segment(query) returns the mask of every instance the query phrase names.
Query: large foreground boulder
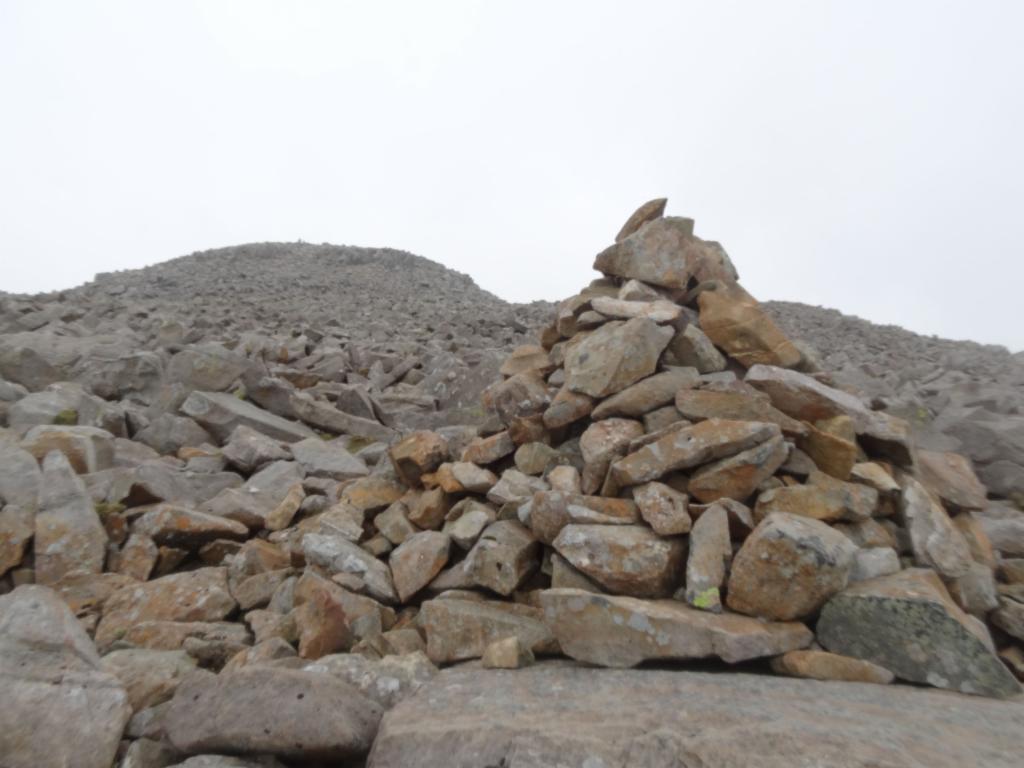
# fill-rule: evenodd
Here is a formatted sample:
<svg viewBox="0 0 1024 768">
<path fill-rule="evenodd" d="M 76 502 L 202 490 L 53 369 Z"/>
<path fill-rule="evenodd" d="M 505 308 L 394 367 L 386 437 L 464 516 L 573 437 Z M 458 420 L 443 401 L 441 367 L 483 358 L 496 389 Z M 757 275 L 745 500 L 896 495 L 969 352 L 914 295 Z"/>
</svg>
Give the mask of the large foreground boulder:
<svg viewBox="0 0 1024 768">
<path fill-rule="evenodd" d="M 384 717 L 367 768 L 479 768 L 486 765 L 531 768 L 554 766 L 677 768 L 682 766 L 708 768 L 793 768 L 797 766 L 827 766 L 831 768 L 966 768 L 1017 768 L 1024 748 L 1024 702 L 997 702 L 900 687 L 800 680 L 743 674 L 722 674 L 661 670 L 599 670 L 552 662 L 517 671 L 484 670 L 468 665 L 443 671 L 413 697 L 399 704 Z"/>
<path fill-rule="evenodd" d="M 23 586 L 0 598 L 0 764 L 5 768 L 109 768 L 113 762 L 121 735 L 131 713 L 128 696 L 118 678 L 102 669 L 95 647 L 64 601 L 47 587 Z"/>
</svg>

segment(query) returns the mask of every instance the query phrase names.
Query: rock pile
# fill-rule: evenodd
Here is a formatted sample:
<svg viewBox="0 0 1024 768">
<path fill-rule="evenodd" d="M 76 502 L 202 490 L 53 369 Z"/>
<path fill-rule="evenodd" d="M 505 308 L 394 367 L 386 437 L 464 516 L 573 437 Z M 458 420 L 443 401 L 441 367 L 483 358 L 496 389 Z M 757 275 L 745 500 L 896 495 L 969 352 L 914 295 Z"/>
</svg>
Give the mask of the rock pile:
<svg viewBox="0 0 1024 768">
<path fill-rule="evenodd" d="M 547 655 L 608 667 L 708 658 L 731 664 L 760 660 L 778 675 L 882 683 L 897 679 L 991 697 L 1016 695 L 1024 672 L 1024 512 L 990 501 L 970 462 L 957 454 L 918 450 L 907 422 L 870 406 L 832 382 L 744 289 L 724 248 L 694 236 L 692 220 L 665 216 L 661 199 L 640 207 L 594 264 L 605 275 L 559 306 L 537 345 L 519 344 L 500 366 L 501 379 L 484 391 L 481 424 L 418 430 L 382 418 L 366 392 L 352 386 L 351 349 L 327 345 L 312 331 L 252 348 L 190 342 L 153 320 L 130 330 L 141 339 L 173 337 L 168 351 L 115 354 L 101 344 L 84 352 L 59 334 L 43 352 L 7 339 L 2 352 L 6 427 L 0 438 L 0 638 L 0 750 L 7 765 L 107 767 L 115 755 L 129 768 L 277 765 L 277 761 L 356 761 L 369 752 L 383 714 L 431 680 L 439 666 L 479 658 L 484 667 L 515 670 Z M 416 365 L 376 358 L 366 376 L 380 394 L 400 380 L 414 387 Z M 89 730 L 93 750 L 47 751 L 38 735 Z M 61 323 L 104 323 L 81 315 Z"/>
</svg>

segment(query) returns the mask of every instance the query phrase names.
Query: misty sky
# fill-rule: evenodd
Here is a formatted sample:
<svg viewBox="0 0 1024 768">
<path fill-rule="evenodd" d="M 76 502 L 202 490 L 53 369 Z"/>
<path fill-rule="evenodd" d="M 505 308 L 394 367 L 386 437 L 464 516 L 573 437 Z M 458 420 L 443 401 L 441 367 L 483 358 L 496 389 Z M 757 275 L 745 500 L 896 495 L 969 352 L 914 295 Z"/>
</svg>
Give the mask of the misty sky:
<svg viewBox="0 0 1024 768">
<path fill-rule="evenodd" d="M 0 290 L 31 292 L 74 286 L 102 271 L 142 266 L 202 249 L 251 241 L 288 240 L 397 247 L 443 262 L 508 300 L 559 299 L 591 280 L 591 263 L 636 205 L 654 196 L 669 196 L 669 213 L 695 217 L 699 236 L 722 241 L 754 296 L 819 304 L 922 332 L 1024 348 L 1022 212 L 1024 201 L 1024 1 L 746 2 L 259 2 L 120 2 L 0 0 Z"/>
</svg>

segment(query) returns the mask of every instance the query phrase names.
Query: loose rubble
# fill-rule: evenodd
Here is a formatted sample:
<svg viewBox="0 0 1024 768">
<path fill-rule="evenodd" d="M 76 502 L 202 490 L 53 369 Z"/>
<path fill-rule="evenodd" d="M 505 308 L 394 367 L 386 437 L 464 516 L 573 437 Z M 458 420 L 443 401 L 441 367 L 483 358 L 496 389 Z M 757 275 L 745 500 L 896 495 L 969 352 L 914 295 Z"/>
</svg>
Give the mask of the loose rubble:
<svg viewBox="0 0 1024 768">
<path fill-rule="evenodd" d="M 40 306 L 8 301 L 0 318 L 15 330 L 0 336 L 0 592 L 0 674 L 12 682 L 0 695 L 0 717 L 29 702 L 61 722 L 31 721 L 35 728 L 76 729 L 88 711 L 93 762 L 64 753 L 73 738 L 45 758 L 20 721 L 5 721 L 0 744 L 11 765 L 236 766 L 360 759 L 369 753 L 383 714 L 432 681 L 439 667 L 469 660 L 513 676 L 549 656 L 616 668 L 703 659 L 815 680 L 917 683 L 1000 699 L 1017 695 L 1024 666 L 1024 517 L 1003 485 L 986 486 L 970 458 L 952 451 L 919 448 L 911 424 L 843 387 L 744 290 L 723 247 L 695 236 L 693 220 L 665 216 L 663 199 L 641 207 L 594 264 L 602 276 L 559 305 L 534 339 L 511 317 L 490 329 L 508 358 L 470 366 L 447 356 L 434 327 L 406 346 L 355 338 L 324 313 L 291 330 L 273 312 L 260 333 L 253 302 L 238 319 L 221 318 L 235 336 L 229 345 L 191 327 L 162 317 L 163 298 L 126 279 L 124 292 L 102 280 L 81 293 L 96 306 L 70 300 Z M 152 305 L 117 331 L 124 293 Z M 474 405 L 438 406 L 475 389 L 457 378 L 477 366 Z M 83 691 L 90 707 L 60 697 L 66 685 Z M 24 659 L 29 673 L 17 672 L 7 658 Z"/>
</svg>

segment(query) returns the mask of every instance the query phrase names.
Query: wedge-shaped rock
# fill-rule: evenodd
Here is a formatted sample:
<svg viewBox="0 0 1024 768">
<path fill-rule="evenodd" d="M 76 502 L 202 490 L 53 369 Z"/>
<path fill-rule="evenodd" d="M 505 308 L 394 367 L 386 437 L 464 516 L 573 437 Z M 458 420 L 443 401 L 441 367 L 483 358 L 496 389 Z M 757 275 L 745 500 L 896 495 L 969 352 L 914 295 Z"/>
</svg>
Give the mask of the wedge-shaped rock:
<svg viewBox="0 0 1024 768">
<path fill-rule="evenodd" d="M 789 620 L 806 616 L 820 608 L 827 599 L 847 586 L 858 548 L 841 533 L 816 520 L 791 514 L 777 513 L 764 519 L 747 538 L 733 560 L 729 579 L 727 604 L 729 608 L 749 615 L 778 620 Z"/>
<path fill-rule="evenodd" d="M 789 454 L 789 448 L 782 436 L 778 435 L 760 444 L 734 455 L 703 466 L 691 476 L 687 489 L 692 496 L 703 502 L 708 503 L 724 498 L 741 501 L 746 499 L 784 463 Z"/>
<path fill-rule="evenodd" d="M 671 471 L 691 468 L 718 459 L 733 455 L 781 434 L 778 425 L 771 423 L 709 419 L 695 425 L 674 431 L 628 455 L 612 464 L 612 475 L 621 486 L 629 486 L 657 479 Z"/>
<path fill-rule="evenodd" d="M 687 390 L 699 383 L 699 375 L 694 368 L 681 368 L 652 375 L 602 401 L 593 411 L 592 418 L 603 419 L 614 416 L 640 417 L 660 407 L 673 402 L 681 390 Z"/>
<path fill-rule="evenodd" d="M 193 391 L 181 406 L 181 412 L 191 417 L 219 440 L 225 443 L 238 426 L 247 426 L 271 438 L 289 443 L 316 436 L 314 432 L 303 424 L 285 419 L 227 393 Z"/>
<path fill-rule="evenodd" d="M 756 300 L 735 283 L 720 282 L 715 289 L 702 291 L 698 298 L 701 328 L 716 346 L 724 351 L 735 361 L 748 368 L 757 364 L 777 365 L 786 368 L 794 367 L 801 362 L 801 353 L 761 308 Z"/>
<path fill-rule="evenodd" d="M 378 660 L 369 658 L 355 653 L 330 655 L 304 666 L 305 671 L 318 674 L 334 676 L 356 687 L 364 694 L 385 709 L 389 709 L 414 693 L 436 675 L 438 670 L 421 650 L 401 655 L 390 655 Z"/>
<path fill-rule="evenodd" d="M 692 272 L 692 265 L 685 257 L 686 246 L 693 241 L 693 219 L 678 217 L 657 217 L 638 227 L 634 232 L 603 251 L 595 258 L 594 269 L 608 275 L 625 278 L 631 278 L 655 285 L 679 289 L 687 288 Z"/>
<path fill-rule="evenodd" d="M 513 636 L 518 637 L 523 646 L 529 648 L 535 653 L 551 653 L 557 651 L 557 646 L 540 610 L 523 604 L 490 601 L 453 599 L 433 599 L 423 603 L 419 616 L 421 626 L 426 635 L 428 657 L 437 664 L 481 658 L 491 642 Z"/>
<path fill-rule="evenodd" d="M 680 580 L 685 554 L 685 546 L 682 540 L 661 538 L 646 526 L 567 525 L 553 542 L 555 550 L 577 569 L 613 593 L 642 597 L 662 597 L 670 595 Z"/>
<path fill-rule="evenodd" d="M 334 761 L 368 753 L 383 710 L 353 686 L 331 675 L 265 666 L 255 666 L 224 675 L 193 676 L 179 687 L 163 719 L 168 739 L 179 750 L 185 753 L 273 754 L 292 759 Z"/>
<path fill-rule="evenodd" d="M 605 397 L 621 391 L 654 372 L 661 354 L 671 337 L 673 331 L 644 318 L 636 318 L 625 322 L 610 322 L 600 327 L 570 349 L 565 359 L 566 385 L 570 390 L 594 397 Z"/>
<path fill-rule="evenodd" d="M 100 573 L 103 569 L 108 537 L 83 482 L 74 471 L 63 453 L 54 450 L 45 457 L 40 483 L 39 508 L 35 520 L 35 576 L 38 583 L 52 585 L 68 574 L 79 572 L 86 573 Z"/>
<path fill-rule="evenodd" d="M 469 462 L 447 462 L 440 466 L 434 476 L 442 489 L 447 493 L 461 493 L 465 492 L 485 494 L 498 482 L 498 478 L 493 472 Z"/>
<path fill-rule="evenodd" d="M 204 568 L 170 575 L 148 582 L 124 586 L 113 593 L 104 606 L 103 616 L 96 630 L 96 643 L 102 649 L 124 636 L 134 626 L 147 621 L 194 622 L 214 622 L 226 618 L 236 609 L 237 605 L 229 590 L 226 568 Z"/>
<path fill-rule="evenodd" d="M 729 564 L 732 558 L 728 511 L 724 505 L 714 503 L 701 515 L 693 526 L 689 538 L 689 549 L 686 567 L 685 598 L 687 603 L 693 607 L 718 613 L 721 612 L 721 597 Z"/>
<path fill-rule="evenodd" d="M 219 539 L 245 539 L 249 535 L 247 526 L 239 522 L 223 517 L 207 514 L 172 504 L 160 504 L 137 519 L 132 528 L 133 533 L 147 537 L 158 545 L 194 550 L 209 542 Z"/>
<path fill-rule="evenodd" d="M 302 539 L 303 551 L 308 563 L 325 568 L 331 573 L 345 573 L 357 576 L 365 582 L 368 594 L 374 598 L 386 603 L 393 604 L 398 600 L 388 566 L 357 545 L 339 536 L 307 534 Z"/>
<path fill-rule="evenodd" d="M 829 651 L 869 661 L 893 672 L 898 678 L 973 694 L 996 697 L 1011 696 L 1021 692 L 1021 686 L 992 650 L 991 639 L 983 625 L 963 613 L 950 597 L 938 576 L 928 569 L 912 569 L 856 584 L 829 600 L 822 610 L 817 626 L 817 638 Z"/>
<path fill-rule="evenodd" d="M 132 711 L 127 694 L 118 678 L 104 670 L 93 643 L 64 601 L 52 589 L 27 584 L 0 598 L 0 763 L 7 768 L 107 768 L 114 764 L 118 745 Z"/>
<path fill-rule="evenodd" d="M 611 418 L 591 424 L 580 437 L 580 449 L 584 463 L 581 482 L 583 491 L 589 494 L 595 493 L 602 487 L 609 467 L 612 461 L 625 455 L 631 442 L 644 434 L 644 428 L 640 422 L 628 419 Z"/>
<path fill-rule="evenodd" d="M 716 614 L 694 609 L 679 602 L 666 600 L 652 601 L 619 596 L 599 595 L 575 589 L 557 589 L 543 591 L 540 598 L 546 620 L 565 654 L 576 660 L 605 667 L 631 667 L 648 660 L 687 659 L 717 657 L 730 664 L 807 647 L 814 636 L 804 624 L 795 622 L 775 623 L 729 613 Z"/>
<path fill-rule="evenodd" d="M 878 665 L 864 660 L 818 650 L 795 650 L 771 660 L 772 670 L 779 674 L 795 677 L 823 680 L 835 680 L 881 684 L 891 683 L 894 678 L 893 673 Z"/>
<path fill-rule="evenodd" d="M 692 421 L 700 421 L 712 418 L 773 423 L 778 425 L 784 434 L 791 437 L 797 437 L 806 434 L 808 430 L 807 425 L 787 415 L 773 406 L 764 395 L 754 395 L 743 392 L 680 388 L 675 395 L 675 405 L 683 417 Z"/>
<path fill-rule="evenodd" d="M 569 493 L 558 491 L 542 491 L 534 494 L 530 512 L 530 527 L 537 539 L 543 543 L 550 545 L 565 526 L 572 524 L 628 525 L 641 521 L 637 506 L 632 500 Z"/>
<path fill-rule="evenodd" d="M 983 509 L 987 504 L 987 491 L 976 475 L 969 459 L 956 453 L 924 451 L 918 451 L 917 456 L 921 482 L 927 488 L 953 509 L 966 510 Z"/>
<path fill-rule="evenodd" d="M 665 364 L 693 367 L 701 374 L 705 374 L 723 371 L 727 368 L 727 360 L 695 323 L 687 323 L 681 331 L 677 332 L 668 346 L 665 353 Z"/>
<path fill-rule="evenodd" d="M 908 532 L 915 559 L 919 565 L 933 568 L 944 577 L 952 579 L 967 575 L 972 560 L 969 546 L 961 531 L 955 526 L 943 507 L 917 480 L 907 477 L 904 482 L 901 503 L 901 510 L 905 527 Z"/>
<path fill-rule="evenodd" d="M 773 365 L 755 365 L 749 369 L 744 380 L 748 384 L 767 394 L 775 408 L 796 419 L 813 423 L 820 420 L 842 415 L 850 416 L 858 435 L 870 427 L 874 415 L 857 396 L 826 385 L 806 374 Z"/>
<path fill-rule="evenodd" d="M 136 712 L 162 703 L 170 699 L 182 679 L 196 669 L 196 661 L 183 651 L 163 651 L 133 648 L 113 651 L 104 656 L 101 663 L 105 670 L 119 679 L 125 687 L 132 709 Z"/>
<path fill-rule="evenodd" d="M 667 203 L 667 198 L 656 198 L 641 205 L 626 221 L 615 238 L 615 242 L 619 242 L 636 232 L 640 227 L 649 222 L 662 217 Z"/>
<path fill-rule="evenodd" d="M 535 370 L 517 374 L 506 380 L 494 384 L 483 393 L 482 402 L 485 408 L 497 414 L 503 424 L 510 424 L 514 419 L 543 413 L 550 403 L 545 380 L 541 372 Z"/>
<path fill-rule="evenodd" d="M 404 603 L 432 580 L 442 569 L 448 560 L 451 540 L 447 534 L 434 531 L 422 531 L 411 536 L 392 552 L 389 558 L 389 563 L 396 592 L 400 601 Z"/>
</svg>

